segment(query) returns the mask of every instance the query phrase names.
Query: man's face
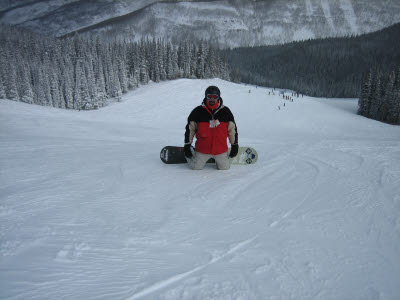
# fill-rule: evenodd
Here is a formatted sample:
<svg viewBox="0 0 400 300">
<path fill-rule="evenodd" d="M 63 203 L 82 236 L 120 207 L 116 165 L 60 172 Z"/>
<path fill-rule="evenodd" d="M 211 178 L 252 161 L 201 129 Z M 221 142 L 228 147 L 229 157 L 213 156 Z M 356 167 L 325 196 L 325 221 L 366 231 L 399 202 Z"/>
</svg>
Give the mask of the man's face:
<svg viewBox="0 0 400 300">
<path fill-rule="evenodd" d="M 212 107 L 212 106 L 216 105 L 219 98 L 219 96 L 215 94 L 208 94 L 207 96 L 207 100 L 208 106 Z"/>
</svg>

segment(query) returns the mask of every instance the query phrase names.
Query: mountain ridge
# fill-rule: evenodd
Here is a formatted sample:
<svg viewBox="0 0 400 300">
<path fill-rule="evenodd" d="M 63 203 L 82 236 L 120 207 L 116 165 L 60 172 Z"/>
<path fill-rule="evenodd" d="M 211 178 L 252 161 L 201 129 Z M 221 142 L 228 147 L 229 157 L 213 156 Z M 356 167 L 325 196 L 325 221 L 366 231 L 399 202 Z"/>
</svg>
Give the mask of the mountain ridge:
<svg viewBox="0 0 400 300">
<path fill-rule="evenodd" d="M 51 35 L 62 36 L 76 32 L 91 33 L 98 33 L 110 38 L 118 38 L 137 41 L 144 37 L 165 37 L 173 42 L 188 38 L 198 40 L 212 40 L 222 48 L 230 48 L 248 46 L 272 45 L 313 38 L 357 35 L 374 31 L 387 27 L 400 21 L 400 5 L 394 0 L 386 0 L 372 3 L 366 0 L 338 0 L 329 2 L 325 0 L 309 0 L 293 3 L 289 0 L 275 1 L 248 1 L 226 0 L 200 1 L 159 1 L 153 0 L 131 1 L 96 1 L 95 5 L 90 1 L 63 0 L 49 1 L 44 0 L 33 4 L 27 0 L 24 7 L 4 7 L 0 14 L 0 23 L 23 26 L 35 31 Z"/>
</svg>

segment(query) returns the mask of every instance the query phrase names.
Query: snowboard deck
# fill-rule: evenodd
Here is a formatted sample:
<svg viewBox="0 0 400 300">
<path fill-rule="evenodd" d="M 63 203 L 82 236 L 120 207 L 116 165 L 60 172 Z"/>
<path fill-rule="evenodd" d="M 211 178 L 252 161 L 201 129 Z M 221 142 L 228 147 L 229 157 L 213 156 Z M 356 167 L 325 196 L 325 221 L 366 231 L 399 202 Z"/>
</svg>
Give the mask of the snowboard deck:
<svg viewBox="0 0 400 300">
<path fill-rule="evenodd" d="M 167 164 L 177 164 L 188 163 L 184 154 L 184 148 L 177 146 L 167 146 L 162 149 L 160 153 L 160 157 L 163 162 Z M 239 147 L 238 153 L 236 157 L 229 159 L 232 165 L 244 165 L 253 164 L 258 160 L 258 155 L 255 149 L 250 147 Z M 209 163 L 216 163 L 213 157 L 206 162 Z M 230 152 L 230 147 L 227 151 Z"/>
</svg>

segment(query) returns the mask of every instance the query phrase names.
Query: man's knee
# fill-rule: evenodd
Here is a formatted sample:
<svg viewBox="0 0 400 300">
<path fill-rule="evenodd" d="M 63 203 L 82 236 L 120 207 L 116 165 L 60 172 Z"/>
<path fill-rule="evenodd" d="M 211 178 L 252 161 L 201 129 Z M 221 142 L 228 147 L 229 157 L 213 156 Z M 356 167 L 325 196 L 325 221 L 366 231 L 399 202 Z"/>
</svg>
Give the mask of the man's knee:
<svg viewBox="0 0 400 300">
<path fill-rule="evenodd" d="M 189 169 L 196 170 L 202 170 L 204 167 L 204 165 L 198 163 L 198 161 L 197 161 L 193 158 L 191 159 L 187 159 L 189 167 L 191 168 Z"/>
<path fill-rule="evenodd" d="M 192 158 L 188 159 L 187 157 L 187 159 L 189 166 L 192 170 L 200 170 L 204 169 L 206 163 L 208 159 L 208 155 L 203 154 L 196 152 L 195 152 Z"/>
<path fill-rule="evenodd" d="M 215 159 L 218 171 L 219 170 L 226 170 L 230 169 L 230 163 L 229 158 L 227 153 L 225 153 L 215 156 Z"/>
<path fill-rule="evenodd" d="M 217 165 L 217 169 L 220 170 L 229 170 L 230 168 L 230 164 L 228 159 L 228 163 L 218 164 Z"/>
<path fill-rule="evenodd" d="M 204 168 L 204 164 L 203 166 L 197 165 L 193 165 L 189 167 L 193 170 L 203 170 Z"/>
</svg>

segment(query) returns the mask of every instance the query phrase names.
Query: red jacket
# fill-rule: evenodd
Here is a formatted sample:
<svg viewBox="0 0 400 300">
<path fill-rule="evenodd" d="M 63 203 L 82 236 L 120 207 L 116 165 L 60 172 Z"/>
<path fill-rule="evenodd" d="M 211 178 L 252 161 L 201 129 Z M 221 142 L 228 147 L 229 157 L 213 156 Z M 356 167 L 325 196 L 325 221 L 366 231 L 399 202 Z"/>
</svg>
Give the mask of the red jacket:
<svg viewBox="0 0 400 300">
<path fill-rule="evenodd" d="M 196 151 L 205 154 L 218 155 L 227 152 L 228 148 L 227 142 L 227 138 L 229 138 L 231 144 L 238 144 L 238 136 L 236 124 L 232 113 L 229 108 L 223 105 L 222 99 L 220 99 L 220 104 L 218 108 L 212 111 L 206 106 L 203 100 L 203 104 L 195 108 L 188 117 L 185 134 L 185 144 L 192 144 L 194 136 L 197 138 L 195 146 Z"/>
</svg>

